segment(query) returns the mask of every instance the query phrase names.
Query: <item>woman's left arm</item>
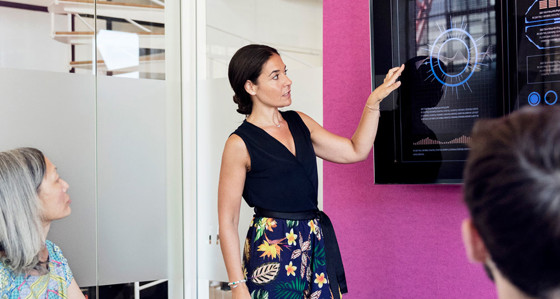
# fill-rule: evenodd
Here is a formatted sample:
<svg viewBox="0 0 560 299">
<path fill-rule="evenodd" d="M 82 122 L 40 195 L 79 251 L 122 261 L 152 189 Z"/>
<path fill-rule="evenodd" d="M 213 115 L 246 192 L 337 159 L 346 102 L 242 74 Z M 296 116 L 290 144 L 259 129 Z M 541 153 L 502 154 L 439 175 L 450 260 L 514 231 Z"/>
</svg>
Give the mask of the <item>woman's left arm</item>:
<svg viewBox="0 0 560 299">
<path fill-rule="evenodd" d="M 69 287 L 68 288 L 68 298 L 71 299 L 85 299 L 85 298 L 79 287 L 76 282 L 75 279 L 72 279 L 72 281 Z"/>
<path fill-rule="evenodd" d="M 401 81 L 396 81 L 404 69 L 404 65 L 389 70 L 382 84 L 373 91 L 369 96 L 363 111 L 361 119 L 351 139 L 339 136 L 328 131 L 316 122 L 310 117 L 302 113 L 299 113 L 305 123 L 310 131 L 313 144 L 316 155 L 325 160 L 337 163 L 352 163 L 365 160 L 369 154 L 376 136 L 380 114 L 379 105 L 382 100 L 401 85 Z"/>
</svg>

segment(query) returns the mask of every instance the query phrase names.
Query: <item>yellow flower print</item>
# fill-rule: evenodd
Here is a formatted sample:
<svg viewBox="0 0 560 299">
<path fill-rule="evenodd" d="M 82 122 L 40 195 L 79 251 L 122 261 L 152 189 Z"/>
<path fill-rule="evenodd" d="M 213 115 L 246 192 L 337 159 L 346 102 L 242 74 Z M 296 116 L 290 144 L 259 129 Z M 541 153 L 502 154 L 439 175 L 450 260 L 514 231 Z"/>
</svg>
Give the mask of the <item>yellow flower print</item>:
<svg viewBox="0 0 560 299">
<path fill-rule="evenodd" d="M 316 283 L 319 285 L 319 288 L 322 288 L 323 284 L 325 284 L 327 283 L 327 279 L 325 278 L 325 274 L 323 273 L 319 274 L 321 275 L 315 274 L 316 277 L 314 281 Z"/>
<path fill-rule="evenodd" d="M 277 227 L 277 223 L 274 218 L 267 218 L 266 223 L 266 229 L 271 232 L 274 230 L 272 229 Z"/>
<path fill-rule="evenodd" d="M 291 229 L 290 233 L 286 233 L 286 238 L 288 241 L 288 245 L 296 245 L 296 242 L 297 236 L 298 235 L 294 234 L 293 229 Z"/>
<path fill-rule="evenodd" d="M 287 276 L 291 275 L 295 276 L 295 272 L 297 268 L 296 266 L 293 266 L 291 260 L 289 264 L 285 266 L 285 268 L 287 272 Z"/>
<path fill-rule="evenodd" d="M 244 248 L 244 253 L 246 261 L 249 262 L 250 258 L 250 240 L 247 238 L 246 237 Z"/>
<path fill-rule="evenodd" d="M 265 235 L 265 239 L 261 245 L 259 245 L 257 251 L 261 251 L 264 253 L 259 257 L 270 257 L 274 259 L 275 258 L 280 256 L 280 253 L 282 249 L 280 246 L 282 241 L 286 239 L 272 240 L 271 242 Z"/>
<path fill-rule="evenodd" d="M 314 221 L 315 220 L 310 220 L 308 224 L 310 227 L 312 232 L 316 234 L 317 234 L 317 226 Z"/>
</svg>

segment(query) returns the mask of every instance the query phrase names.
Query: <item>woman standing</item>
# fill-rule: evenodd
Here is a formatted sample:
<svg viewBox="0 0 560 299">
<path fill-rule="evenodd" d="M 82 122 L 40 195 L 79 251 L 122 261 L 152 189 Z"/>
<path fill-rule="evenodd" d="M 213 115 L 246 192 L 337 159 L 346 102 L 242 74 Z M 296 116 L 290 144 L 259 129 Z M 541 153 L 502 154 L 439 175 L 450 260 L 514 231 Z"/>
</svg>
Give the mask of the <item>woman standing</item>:
<svg viewBox="0 0 560 299">
<path fill-rule="evenodd" d="M 0 298 L 84 298 L 59 247 L 50 241 L 46 239 L 52 221 L 67 217 L 71 212 L 70 199 L 67 193 L 69 185 L 59 177 L 56 168 L 39 150 L 32 148 L 19 148 L 10 151 L 0 152 Z"/>
<path fill-rule="evenodd" d="M 343 267 L 332 225 L 326 215 L 317 208 L 317 178 L 316 156 L 335 163 L 352 163 L 366 159 L 373 145 L 377 129 L 379 114 L 379 103 L 401 84 L 397 80 L 405 66 L 393 68 L 388 73 L 383 84 L 373 91 L 368 98 L 359 125 L 351 139 L 332 134 L 304 113 L 277 109 L 291 105 L 291 81 L 287 76 L 287 69 L 277 51 L 270 47 L 262 45 L 248 45 L 238 50 L 231 60 L 229 66 L 229 81 L 235 93 L 234 102 L 238 104 L 237 112 L 246 115 L 246 119 L 228 139 L 223 152 L 218 195 L 219 223 L 222 251 L 234 298 L 340 298 L 347 290 Z M 240 206 L 242 196 L 255 211 L 255 215 L 247 235 L 242 264 L 239 249 L 240 242 L 237 231 Z"/>
</svg>

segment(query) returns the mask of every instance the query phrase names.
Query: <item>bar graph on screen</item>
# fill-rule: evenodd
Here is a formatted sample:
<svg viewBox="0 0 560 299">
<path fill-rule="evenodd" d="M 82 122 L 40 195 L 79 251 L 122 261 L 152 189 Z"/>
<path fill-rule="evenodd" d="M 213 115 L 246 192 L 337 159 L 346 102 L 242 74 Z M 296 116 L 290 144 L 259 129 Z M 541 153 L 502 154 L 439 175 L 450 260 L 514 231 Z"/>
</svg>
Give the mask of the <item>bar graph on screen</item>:
<svg viewBox="0 0 560 299">
<path fill-rule="evenodd" d="M 456 138 L 453 139 L 449 141 L 442 141 L 436 140 L 429 138 L 425 138 L 419 141 L 413 143 L 413 145 L 417 146 L 422 145 L 443 145 L 464 144 L 468 144 L 471 140 L 470 136 L 467 136 L 463 135 L 463 136 Z"/>
</svg>

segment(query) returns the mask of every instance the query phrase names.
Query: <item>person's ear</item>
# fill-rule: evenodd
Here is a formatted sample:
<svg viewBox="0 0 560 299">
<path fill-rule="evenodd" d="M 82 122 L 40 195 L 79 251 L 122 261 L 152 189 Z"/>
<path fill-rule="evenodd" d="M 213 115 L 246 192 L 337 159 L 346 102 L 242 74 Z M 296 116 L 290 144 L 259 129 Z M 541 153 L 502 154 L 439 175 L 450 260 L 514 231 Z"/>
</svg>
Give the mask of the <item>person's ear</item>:
<svg viewBox="0 0 560 299">
<path fill-rule="evenodd" d="M 247 93 L 253 96 L 256 95 L 257 85 L 254 84 L 251 80 L 247 80 L 244 86 L 245 89 Z"/>
<path fill-rule="evenodd" d="M 489 254 L 484 243 L 477 230 L 474 226 L 472 219 L 469 218 L 462 221 L 462 233 L 463 241 L 468 259 L 472 262 L 482 263 L 486 262 L 489 257 Z"/>
</svg>

